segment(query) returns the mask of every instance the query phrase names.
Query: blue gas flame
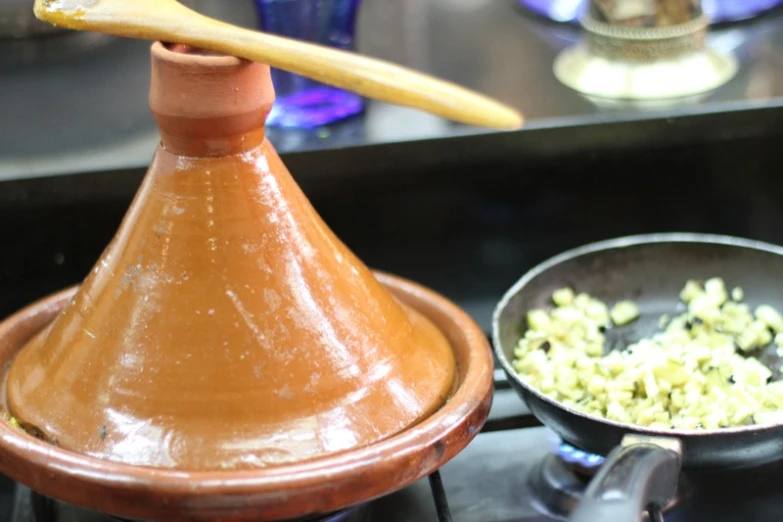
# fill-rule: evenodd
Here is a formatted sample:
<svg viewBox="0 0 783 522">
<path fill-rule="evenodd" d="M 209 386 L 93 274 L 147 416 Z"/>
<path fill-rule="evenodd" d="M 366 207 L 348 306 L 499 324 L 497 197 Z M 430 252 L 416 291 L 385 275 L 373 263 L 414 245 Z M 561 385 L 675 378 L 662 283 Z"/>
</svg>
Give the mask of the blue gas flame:
<svg viewBox="0 0 783 522">
<path fill-rule="evenodd" d="M 602 465 L 605 459 L 599 455 L 586 452 L 566 443 L 561 443 L 556 451 L 557 456 L 563 461 L 569 464 L 581 466 L 586 469 L 596 469 Z"/>
</svg>

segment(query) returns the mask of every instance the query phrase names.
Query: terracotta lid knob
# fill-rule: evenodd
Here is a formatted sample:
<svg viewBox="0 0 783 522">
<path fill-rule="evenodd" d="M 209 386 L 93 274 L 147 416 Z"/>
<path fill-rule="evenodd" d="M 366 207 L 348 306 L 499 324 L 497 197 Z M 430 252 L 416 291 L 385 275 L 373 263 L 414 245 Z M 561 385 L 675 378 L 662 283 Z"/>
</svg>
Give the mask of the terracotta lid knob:
<svg viewBox="0 0 783 522">
<path fill-rule="evenodd" d="M 160 131 L 164 148 L 170 152 L 186 156 L 218 156 L 237 153 L 258 146 L 264 139 L 264 124 L 275 98 L 269 66 L 180 44 L 167 44 L 156 42 L 151 47 L 152 69 L 149 102 Z"/>
</svg>

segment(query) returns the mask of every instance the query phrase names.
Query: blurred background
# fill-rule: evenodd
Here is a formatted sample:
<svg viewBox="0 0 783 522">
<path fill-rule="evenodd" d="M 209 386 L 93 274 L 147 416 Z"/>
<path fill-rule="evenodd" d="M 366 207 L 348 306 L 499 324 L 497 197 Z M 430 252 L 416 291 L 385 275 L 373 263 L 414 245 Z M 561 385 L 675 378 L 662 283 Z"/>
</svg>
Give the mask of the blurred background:
<svg viewBox="0 0 783 522">
<path fill-rule="evenodd" d="M 188 5 L 208 15 L 245 26 L 359 51 L 427 72 L 491 95 L 524 111 L 526 128 L 509 133 L 462 126 L 418 111 L 369 101 L 275 72 L 279 102 L 268 135 L 311 200 L 337 234 L 370 265 L 416 279 L 452 297 L 488 329 L 490 311 L 503 291 L 531 265 L 557 252 L 593 240 L 634 233 L 681 230 L 728 233 L 783 243 L 783 187 L 780 148 L 783 136 L 783 13 L 774 0 L 687 1 L 688 41 L 726 60 L 713 88 L 696 95 L 654 97 L 657 88 L 676 86 L 686 58 L 668 54 L 654 82 L 644 61 L 630 65 L 602 53 L 608 46 L 579 22 L 590 6 L 574 0 L 308 0 L 188 0 Z M 115 230 L 146 169 L 159 137 L 147 105 L 149 73 L 149 43 L 52 29 L 31 19 L 30 0 L 0 0 L 0 312 L 2 316 L 53 290 L 78 282 L 87 272 Z M 593 24 L 655 31 L 661 19 L 641 0 L 594 1 Z M 585 93 L 617 91 L 618 78 L 635 78 L 626 97 Z M 556 63 L 566 58 L 581 61 L 557 74 Z M 702 12 L 714 18 L 706 29 L 698 24 Z M 694 82 L 712 74 L 699 69 Z M 623 5 L 633 13 L 620 16 Z"/>
</svg>

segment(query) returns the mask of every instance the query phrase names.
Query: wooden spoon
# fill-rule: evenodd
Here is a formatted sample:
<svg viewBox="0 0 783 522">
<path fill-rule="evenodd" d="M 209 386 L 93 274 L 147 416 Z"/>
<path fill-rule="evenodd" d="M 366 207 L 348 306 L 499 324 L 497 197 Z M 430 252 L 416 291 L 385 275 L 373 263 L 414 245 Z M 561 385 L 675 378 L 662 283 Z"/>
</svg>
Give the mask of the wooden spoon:
<svg viewBox="0 0 783 522">
<path fill-rule="evenodd" d="M 173 0 L 35 0 L 34 11 L 37 18 L 67 28 L 113 34 L 119 36 L 186 44 L 256 61 L 375 99 L 424 110 L 451 120 L 473 125 L 505 129 L 519 128 L 523 120 L 519 112 L 490 98 L 454 84 L 383 61 L 348 52 L 246 29 L 212 19 L 193 11 Z"/>
</svg>

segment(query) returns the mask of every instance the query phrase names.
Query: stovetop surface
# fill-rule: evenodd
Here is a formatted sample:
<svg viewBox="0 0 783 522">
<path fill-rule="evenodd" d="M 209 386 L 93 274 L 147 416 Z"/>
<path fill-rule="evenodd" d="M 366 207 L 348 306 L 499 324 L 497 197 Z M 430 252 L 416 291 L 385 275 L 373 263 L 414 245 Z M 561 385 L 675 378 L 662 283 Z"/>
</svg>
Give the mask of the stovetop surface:
<svg viewBox="0 0 783 522">
<path fill-rule="evenodd" d="M 553 456 L 561 441 L 545 427 L 530 425 L 536 422 L 522 410 L 512 412 L 514 402 L 518 401 L 513 391 L 503 388 L 496 392 L 499 400 L 486 429 L 466 449 L 440 470 L 452 522 L 546 522 L 564 519 L 547 510 L 545 499 L 534 491 L 534 482 L 545 460 Z M 688 489 L 681 502 L 664 515 L 667 522 L 709 521 L 714 522 L 779 522 L 783 513 L 783 463 L 776 463 L 763 468 L 709 474 L 699 477 L 682 477 Z M 407 488 L 369 503 L 347 518 L 344 522 L 440 522 L 429 481 L 425 478 Z M 0 482 L 0 520 L 14 522 L 116 522 L 108 517 L 69 506 L 61 506 L 54 520 L 36 521 L 32 513 L 29 490 L 6 479 Z"/>
</svg>

